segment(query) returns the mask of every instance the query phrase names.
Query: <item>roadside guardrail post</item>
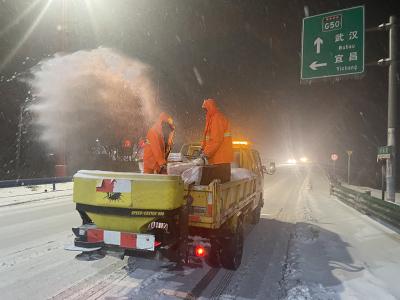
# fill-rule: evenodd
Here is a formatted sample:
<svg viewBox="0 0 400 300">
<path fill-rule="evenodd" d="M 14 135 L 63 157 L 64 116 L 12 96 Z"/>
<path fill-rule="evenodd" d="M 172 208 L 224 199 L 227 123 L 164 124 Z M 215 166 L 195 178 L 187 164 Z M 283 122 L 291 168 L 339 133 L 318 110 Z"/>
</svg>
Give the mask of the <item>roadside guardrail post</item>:
<svg viewBox="0 0 400 300">
<path fill-rule="evenodd" d="M 389 224 L 398 228 L 400 228 L 400 205 L 394 203 L 389 201 L 384 201 L 371 195 L 372 194 L 370 190 L 361 192 L 340 184 L 340 181 L 332 180 L 330 182 L 330 194 L 334 196 L 339 200 L 362 213 Z"/>
</svg>

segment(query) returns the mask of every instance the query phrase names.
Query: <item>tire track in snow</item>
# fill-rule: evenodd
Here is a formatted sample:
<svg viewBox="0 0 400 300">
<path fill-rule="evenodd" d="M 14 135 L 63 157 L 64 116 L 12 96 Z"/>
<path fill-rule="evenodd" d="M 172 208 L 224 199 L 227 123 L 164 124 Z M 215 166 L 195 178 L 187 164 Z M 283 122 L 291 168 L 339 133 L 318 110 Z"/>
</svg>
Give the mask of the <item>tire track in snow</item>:
<svg viewBox="0 0 400 300">
<path fill-rule="evenodd" d="M 197 299 L 201 294 L 208 286 L 212 281 L 218 273 L 221 270 L 217 268 L 211 268 L 200 280 L 187 296 L 186 295 L 185 299 Z"/>
<path fill-rule="evenodd" d="M 222 278 L 215 289 L 212 291 L 210 299 L 220 299 L 222 295 L 230 283 L 234 274 L 234 271 L 223 270 L 225 271 L 225 272 Z"/>
<path fill-rule="evenodd" d="M 44 255 L 48 255 L 60 249 L 62 249 L 65 244 L 70 241 L 73 235 L 69 234 L 67 238 L 62 241 L 49 241 L 33 246 L 13 252 L 1 257 L 0 262 L 0 272 L 3 272 L 12 267 L 15 267 L 24 262 L 40 257 Z"/>
<path fill-rule="evenodd" d="M 113 283 L 123 279 L 128 275 L 125 268 L 126 262 L 122 261 L 118 261 L 113 263 L 102 269 L 97 273 L 89 276 L 75 283 L 71 286 L 61 291 L 55 295 L 49 298 L 53 300 L 70 299 L 97 299 L 96 294 L 100 292 L 100 296 L 108 291 L 107 287 L 110 287 Z"/>
<path fill-rule="evenodd" d="M 286 189 L 278 197 L 285 201 L 278 202 L 274 201 L 267 201 L 264 210 L 268 210 L 268 218 L 262 218 L 261 222 L 268 222 L 263 224 L 259 224 L 255 226 L 248 226 L 252 230 L 247 235 L 245 243 L 245 247 L 252 250 L 248 254 L 243 257 L 242 265 L 237 271 L 229 271 L 222 269 L 224 274 L 215 288 L 208 294 L 211 299 L 235 299 L 238 297 L 249 297 L 249 295 L 263 299 L 271 297 L 271 294 L 262 295 L 264 286 L 268 285 L 275 290 L 275 286 L 271 286 L 271 277 L 277 276 L 277 281 L 281 278 L 285 265 L 290 237 L 291 227 L 283 226 L 287 223 L 292 223 L 295 219 L 292 212 L 293 208 L 293 194 L 296 200 L 300 191 L 306 182 L 303 173 L 298 173 L 295 179 L 299 182 L 290 189 Z M 266 189 L 266 200 L 277 195 L 275 190 Z M 279 180 L 279 184 L 272 185 L 278 190 L 287 180 Z M 280 289 L 277 282 L 276 289 Z M 276 263 L 281 264 L 278 267 Z M 283 229 L 285 232 L 280 233 Z"/>
</svg>

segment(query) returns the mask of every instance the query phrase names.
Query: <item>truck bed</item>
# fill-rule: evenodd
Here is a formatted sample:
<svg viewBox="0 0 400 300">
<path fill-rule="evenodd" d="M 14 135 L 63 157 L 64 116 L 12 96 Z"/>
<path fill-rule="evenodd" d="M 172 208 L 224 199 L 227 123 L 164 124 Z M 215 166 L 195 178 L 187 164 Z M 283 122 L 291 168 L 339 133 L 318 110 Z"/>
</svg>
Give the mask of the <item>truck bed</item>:
<svg viewBox="0 0 400 300">
<path fill-rule="evenodd" d="M 250 206 L 252 209 L 256 207 L 261 196 L 261 192 L 257 190 L 257 181 L 256 176 L 252 177 L 252 178 L 233 181 L 221 184 L 218 180 L 214 181 L 208 186 L 194 186 L 190 191 L 186 186 L 185 193 L 189 193 L 193 198 L 193 202 L 189 220 L 190 220 L 190 226 L 212 229 L 217 229 L 231 217 L 241 211 L 243 207 Z"/>
</svg>

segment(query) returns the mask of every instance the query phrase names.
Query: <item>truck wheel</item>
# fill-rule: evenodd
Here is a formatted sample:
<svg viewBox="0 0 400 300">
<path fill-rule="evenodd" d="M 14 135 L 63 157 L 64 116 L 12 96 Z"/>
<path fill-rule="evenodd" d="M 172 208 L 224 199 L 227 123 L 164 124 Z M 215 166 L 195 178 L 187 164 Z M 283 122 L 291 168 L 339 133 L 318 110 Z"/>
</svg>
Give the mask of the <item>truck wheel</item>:
<svg viewBox="0 0 400 300">
<path fill-rule="evenodd" d="M 260 220 L 261 211 L 262 207 L 261 206 L 261 202 L 252 212 L 251 216 L 250 223 L 256 225 L 254 224 L 258 224 Z"/>
<path fill-rule="evenodd" d="M 220 267 L 220 246 L 215 241 L 211 241 L 211 247 L 208 255 L 206 258 L 206 263 L 211 267 L 216 268 Z"/>
<path fill-rule="evenodd" d="M 244 236 L 243 235 L 243 223 L 240 219 L 237 226 L 236 231 L 230 239 L 226 240 L 222 243 L 221 255 L 220 256 L 221 265 L 225 268 L 230 270 L 234 270 L 238 269 L 241 263 L 243 251 Z"/>
</svg>

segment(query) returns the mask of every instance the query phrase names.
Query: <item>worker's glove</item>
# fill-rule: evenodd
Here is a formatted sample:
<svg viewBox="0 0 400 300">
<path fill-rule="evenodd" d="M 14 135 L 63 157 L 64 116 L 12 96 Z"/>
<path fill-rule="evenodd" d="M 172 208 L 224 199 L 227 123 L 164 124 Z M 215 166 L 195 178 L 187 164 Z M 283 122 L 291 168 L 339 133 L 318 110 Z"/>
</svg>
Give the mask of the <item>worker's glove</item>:
<svg viewBox="0 0 400 300">
<path fill-rule="evenodd" d="M 207 165 L 208 163 L 208 159 L 206 155 L 205 156 L 204 152 L 201 152 L 200 155 L 200 159 L 203 161 L 203 165 Z"/>
<path fill-rule="evenodd" d="M 165 164 L 161 166 L 160 165 L 160 169 L 159 174 L 167 174 L 167 165 Z"/>
<path fill-rule="evenodd" d="M 195 165 L 198 166 L 203 166 L 205 163 L 204 159 L 200 157 L 195 159 L 191 162 Z"/>
<path fill-rule="evenodd" d="M 198 152 L 198 157 L 200 157 L 204 156 L 204 152 L 203 149 L 200 149 L 199 154 Z"/>
</svg>

